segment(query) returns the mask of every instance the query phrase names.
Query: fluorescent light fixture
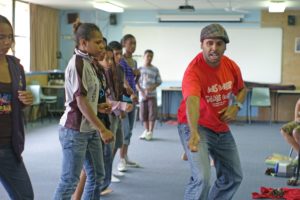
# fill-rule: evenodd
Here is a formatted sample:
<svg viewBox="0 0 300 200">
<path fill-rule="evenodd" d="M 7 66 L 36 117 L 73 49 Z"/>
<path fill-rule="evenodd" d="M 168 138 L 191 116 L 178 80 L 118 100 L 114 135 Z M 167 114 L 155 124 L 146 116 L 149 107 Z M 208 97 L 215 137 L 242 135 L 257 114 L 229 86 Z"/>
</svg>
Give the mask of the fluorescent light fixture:
<svg viewBox="0 0 300 200">
<path fill-rule="evenodd" d="M 280 13 L 284 12 L 284 11 L 286 7 L 285 2 L 283 1 L 271 1 L 269 7 L 269 12 L 274 13 Z"/>
<path fill-rule="evenodd" d="M 124 8 L 121 7 L 111 3 L 107 2 L 101 2 L 97 3 L 93 3 L 94 8 L 95 8 L 108 12 L 113 13 L 117 13 L 124 12 Z"/>
<path fill-rule="evenodd" d="M 159 15 L 158 17 L 160 22 L 240 22 L 244 17 L 245 16 L 240 14 L 234 15 L 221 15 L 215 14 L 217 15 Z"/>
</svg>

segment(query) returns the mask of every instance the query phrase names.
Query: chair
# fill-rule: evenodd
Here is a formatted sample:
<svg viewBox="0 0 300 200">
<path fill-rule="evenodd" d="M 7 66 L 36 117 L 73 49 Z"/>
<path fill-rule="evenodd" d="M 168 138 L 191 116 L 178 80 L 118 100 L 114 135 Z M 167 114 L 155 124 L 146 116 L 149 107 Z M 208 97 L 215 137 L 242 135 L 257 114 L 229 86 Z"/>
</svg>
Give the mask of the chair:
<svg viewBox="0 0 300 200">
<path fill-rule="evenodd" d="M 269 108 L 269 111 L 270 125 L 272 121 L 272 109 L 270 95 L 270 89 L 266 87 L 253 87 L 252 92 L 250 103 L 249 121 L 249 124 L 251 124 L 251 119 L 252 109 L 250 108 L 255 107 L 264 107 Z"/>
<path fill-rule="evenodd" d="M 31 92 L 33 96 L 33 102 L 30 108 L 29 113 L 29 121 L 33 121 L 33 119 L 37 118 L 37 113 L 39 113 L 40 106 L 41 102 L 40 93 L 40 86 L 38 85 L 28 85 L 27 88 L 27 90 Z"/>
<path fill-rule="evenodd" d="M 57 100 L 57 96 L 44 95 L 41 89 L 40 88 L 41 94 L 41 101 L 44 102 L 42 103 L 46 105 L 46 109 L 47 115 L 49 112 L 52 118 L 55 116 L 53 116 L 53 112 L 56 112 L 55 105 L 56 107 Z"/>
<path fill-rule="evenodd" d="M 27 88 L 28 91 L 31 91 L 34 100 L 30 110 L 30 118 L 34 117 L 33 116 L 33 111 L 36 109 L 33 107 L 37 107 L 36 112 L 38 115 L 39 111 L 41 111 L 45 111 L 46 109 L 47 115 L 50 110 L 51 111 L 50 106 L 56 104 L 57 100 L 57 98 L 56 96 L 52 96 L 44 95 L 43 93 L 40 85 L 28 85 Z M 42 120 L 43 112 L 41 114 L 41 118 Z M 51 114 L 51 117 L 53 117 L 52 112 L 49 113 Z"/>
</svg>

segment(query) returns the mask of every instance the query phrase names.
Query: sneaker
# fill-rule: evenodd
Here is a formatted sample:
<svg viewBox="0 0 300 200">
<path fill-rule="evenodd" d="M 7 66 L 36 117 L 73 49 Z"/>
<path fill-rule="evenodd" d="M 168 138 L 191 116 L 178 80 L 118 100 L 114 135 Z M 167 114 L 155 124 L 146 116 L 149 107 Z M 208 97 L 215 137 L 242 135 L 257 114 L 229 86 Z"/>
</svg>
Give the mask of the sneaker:
<svg viewBox="0 0 300 200">
<path fill-rule="evenodd" d="M 187 153 L 183 153 L 181 157 L 182 160 L 187 161 L 188 159 L 188 158 L 186 154 Z"/>
<path fill-rule="evenodd" d="M 141 139 L 145 139 L 148 132 L 147 130 L 143 130 L 145 131 L 138 137 Z"/>
<path fill-rule="evenodd" d="M 117 168 L 119 169 L 117 170 L 123 172 L 127 171 L 126 163 L 127 164 L 125 160 L 126 159 L 120 159 L 120 163 L 119 161 Z"/>
<path fill-rule="evenodd" d="M 149 133 L 148 131 L 145 138 L 148 142 L 149 141 L 153 138 L 153 132 L 149 131 Z"/>
<path fill-rule="evenodd" d="M 119 179 L 113 175 L 111 177 L 111 181 L 112 183 L 116 183 L 120 182 L 120 179 Z"/>
<path fill-rule="evenodd" d="M 103 196 L 104 196 L 109 194 L 114 191 L 110 188 L 107 188 L 101 192 L 100 195 Z"/>
<path fill-rule="evenodd" d="M 129 160 L 128 156 L 125 157 L 126 165 L 126 166 L 135 168 L 139 168 L 140 167 L 138 163 L 137 165 L 137 163 L 130 160 Z"/>
<path fill-rule="evenodd" d="M 115 171 L 114 173 L 113 171 L 113 176 L 117 177 L 121 177 L 125 175 L 126 174 L 120 171 Z"/>
</svg>

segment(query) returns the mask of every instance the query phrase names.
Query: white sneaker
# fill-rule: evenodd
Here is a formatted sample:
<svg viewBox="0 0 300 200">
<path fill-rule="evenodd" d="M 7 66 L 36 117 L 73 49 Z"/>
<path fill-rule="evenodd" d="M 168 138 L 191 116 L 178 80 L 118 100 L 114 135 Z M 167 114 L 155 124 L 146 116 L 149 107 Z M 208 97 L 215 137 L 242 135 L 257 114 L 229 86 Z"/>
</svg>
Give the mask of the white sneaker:
<svg viewBox="0 0 300 200">
<path fill-rule="evenodd" d="M 122 177 L 126 174 L 120 171 L 115 171 L 114 173 L 113 171 L 113 176 L 118 177 Z"/>
<path fill-rule="evenodd" d="M 110 188 L 107 188 L 101 192 L 100 195 L 100 196 L 104 196 L 109 194 L 114 191 Z"/>
<path fill-rule="evenodd" d="M 147 130 L 143 130 L 145 131 L 138 137 L 141 139 L 145 139 L 148 132 Z"/>
<path fill-rule="evenodd" d="M 119 171 L 123 172 L 127 171 L 127 169 L 126 164 L 127 164 L 125 160 L 126 159 L 120 159 L 120 162 L 119 162 L 117 167 Z"/>
<path fill-rule="evenodd" d="M 149 141 L 153 138 L 153 132 L 149 131 L 149 133 L 148 131 L 145 138 L 148 142 Z"/>
<path fill-rule="evenodd" d="M 126 165 L 126 166 L 135 168 L 139 168 L 140 167 L 138 163 L 137 165 L 137 163 L 130 160 L 129 160 L 128 156 L 125 157 Z"/>
<path fill-rule="evenodd" d="M 120 182 L 120 179 L 119 179 L 113 175 L 111 177 L 111 182 L 116 183 Z"/>
</svg>

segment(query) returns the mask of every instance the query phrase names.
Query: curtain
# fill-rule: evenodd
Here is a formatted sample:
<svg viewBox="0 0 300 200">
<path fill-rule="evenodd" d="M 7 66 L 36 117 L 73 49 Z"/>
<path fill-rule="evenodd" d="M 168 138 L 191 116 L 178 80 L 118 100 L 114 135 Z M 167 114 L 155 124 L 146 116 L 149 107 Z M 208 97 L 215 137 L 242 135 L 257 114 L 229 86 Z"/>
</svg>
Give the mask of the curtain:
<svg viewBox="0 0 300 200">
<path fill-rule="evenodd" d="M 56 57 L 57 51 L 59 51 L 59 11 L 56 9 L 45 7 L 38 5 L 34 4 L 30 4 L 30 47 L 31 45 L 30 52 L 30 71 L 42 71 L 53 70 L 58 68 L 58 61 Z"/>
</svg>

